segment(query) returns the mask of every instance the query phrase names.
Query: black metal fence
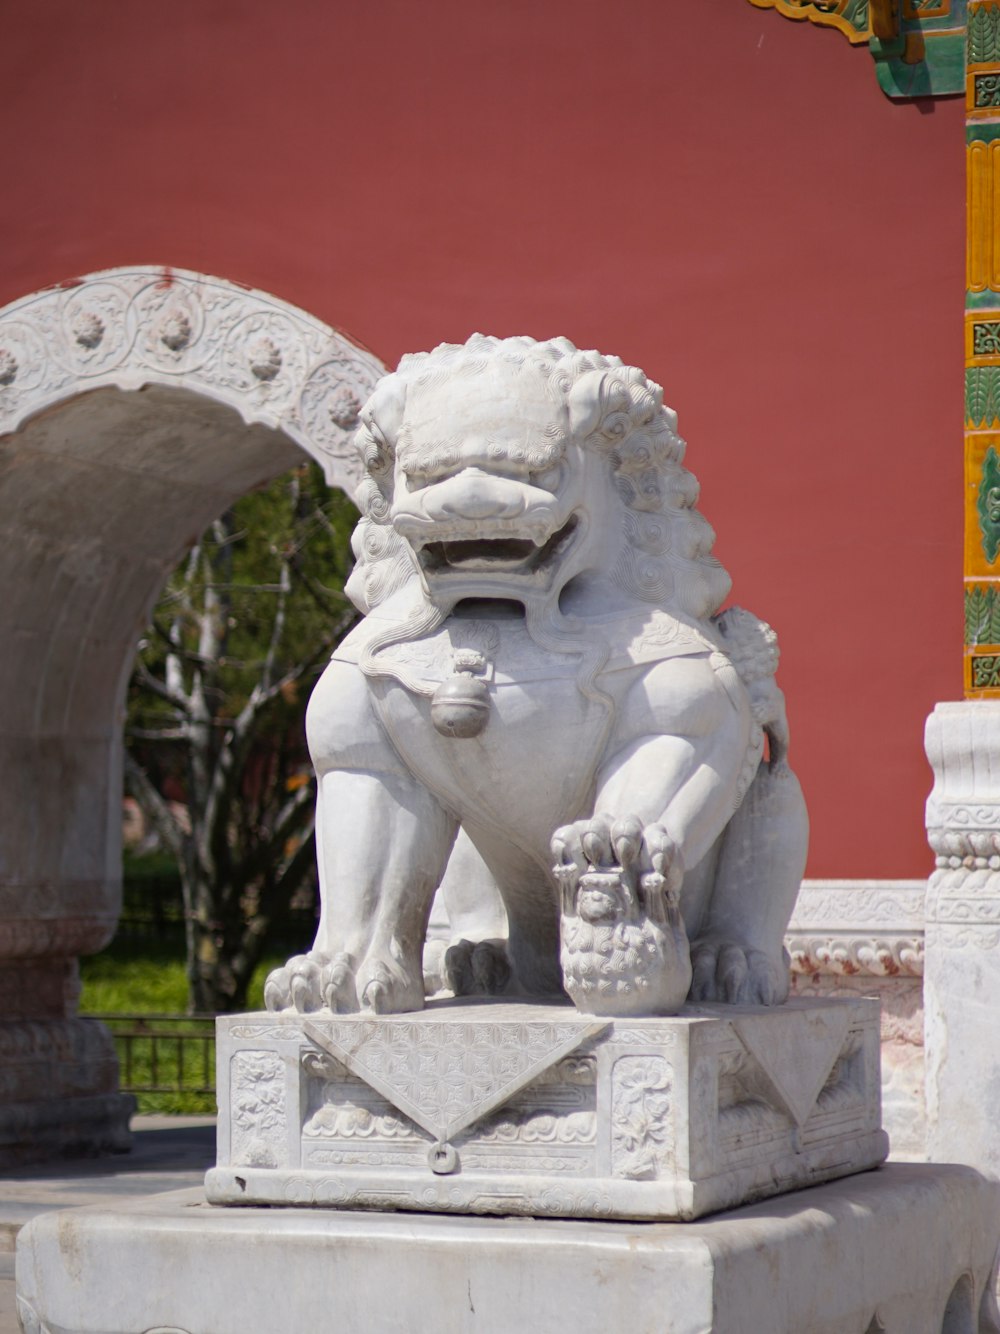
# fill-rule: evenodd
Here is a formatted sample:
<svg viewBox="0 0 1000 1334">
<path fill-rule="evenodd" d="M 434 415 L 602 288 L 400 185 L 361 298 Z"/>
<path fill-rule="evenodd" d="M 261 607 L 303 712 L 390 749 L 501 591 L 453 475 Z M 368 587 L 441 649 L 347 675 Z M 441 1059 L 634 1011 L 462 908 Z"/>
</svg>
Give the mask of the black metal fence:
<svg viewBox="0 0 1000 1334">
<path fill-rule="evenodd" d="M 119 1060 L 121 1090 L 134 1093 L 170 1093 L 213 1094 L 215 1090 L 215 1018 L 211 1015 L 135 1014 L 98 1014 L 86 1016 L 104 1022 L 112 1032 Z"/>
</svg>

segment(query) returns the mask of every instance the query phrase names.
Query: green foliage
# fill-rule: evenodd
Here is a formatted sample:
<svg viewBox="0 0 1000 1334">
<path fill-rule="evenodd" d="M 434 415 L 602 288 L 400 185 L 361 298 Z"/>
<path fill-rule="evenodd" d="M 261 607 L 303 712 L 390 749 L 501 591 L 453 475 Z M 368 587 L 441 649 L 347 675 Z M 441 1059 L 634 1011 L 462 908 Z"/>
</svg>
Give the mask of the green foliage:
<svg viewBox="0 0 1000 1334">
<path fill-rule="evenodd" d="M 156 940 L 135 944 L 117 939 L 100 954 L 81 960 L 81 988 L 80 1013 L 183 1013 L 187 1002 L 187 986 L 183 953 L 175 944 Z"/>
<path fill-rule="evenodd" d="M 183 951 L 168 942 L 153 939 L 136 942 L 118 938 L 102 954 L 81 960 L 81 1015 L 182 1015 L 187 1002 L 188 986 Z M 178 1114 L 215 1113 L 215 1095 L 186 1091 L 136 1094 L 139 1111 Z M 263 1010 L 263 988 L 267 973 L 284 961 L 284 954 L 263 957 L 255 969 L 248 991 L 248 1009 Z M 132 1045 L 131 1084 L 152 1083 L 151 1047 L 138 1041 Z M 178 1078 L 177 1045 L 165 1042 L 158 1045 L 157 1082 L 168 1083 Z M 201 1058 L 199 1046 L 184 1057 L 187 1082 L 199 1082 L 201 1073 Z M 172 1031 L 204 1031 L 204 1026 L 178 1018 L 167 1023 L 149 1026 Z M 214 1046 L 209 1066 L 214 1075 Z M 119 1057 L 124 1080 L 124 1059 Z M 121 1026 L 111 1022 L 112 1031 Z"/>
<path fill-rule="evenodd" d="M 176 705 L 162 693 L 151 691 L 148 676 L 164 680 L 170 663 L 181 673 L 178 683 L 190 691 L 198 682 L 209 695 L 208 705 L 221 743 L 226 725 L 245 707 L 266 668 L 277 680 L 291 673 L 296 678 L 269 703 L 265 732 L 272 736 L 282 732 L 290 719 L 299 716 L 301 690 L 312 682 L 300 679 L 304 661 L 315 678 L 325 657 L 316 647 L 331 641 L 333 628 L 354 612 L 342 588 L 349 570 L 349 538 L 358 517 L 356 509 L 341 491 L 328 488 L 317 464 L 309 463 L 242 499 L 211 526 L 171 576 L 157 604 L 150 629 L 139 645 L 142 670 L 133 675 L 129 690 L 129 732 L 140 741 L 146 728 L 172 727 L 176 722 Z"/>
<path fill-rule="evenodd" d="M 183 954 L 175 945 L 159 940 L 130 941 L 117 938 L 108 948 L 99 954 L 81 960 L 80 1014 L 113 1013 L 136 1014 L 183 1014 L 187 999 L 187 984 Z M 263 1010 L 263 985 L 268 972 L 285 962 L 285 955 L 274 953 L 262 957 L 255 969 L 248 989 L 247 1006 L 249 1010 Z"/>
<path fill-rule="evenodd" d="M 317 465 L 308 463 L 243 499 L 211 525 L 169 579 L 140 648 L 128 698 L 126 777 L 128 786 L 176 860 L 183 888 L 190 1009 L 198 1012 L 244 1008 L 247 984 L 282 908 L 314 869 L 312 775 L 304 739 L 304 714 L 308 696 L 334 645 L 357 617 L 342 588 L 350 567 L 349 538 L 358 514 L 341 492 L 329 490 Z"/>
</svg>

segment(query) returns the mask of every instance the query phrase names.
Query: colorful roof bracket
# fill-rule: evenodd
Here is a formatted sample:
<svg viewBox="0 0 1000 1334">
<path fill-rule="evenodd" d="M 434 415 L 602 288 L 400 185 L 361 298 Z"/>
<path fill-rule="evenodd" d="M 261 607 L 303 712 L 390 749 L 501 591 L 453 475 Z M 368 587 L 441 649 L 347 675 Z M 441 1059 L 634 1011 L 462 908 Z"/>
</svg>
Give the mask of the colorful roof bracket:
<svg viewBox="0 0 1000 1334">
<path fill-rule="evenodd" d="M 894 99 L 961 95 L 965 88 L 965 52 L 967 21 L 967 0 L 749 0 L 757 8 L 774 9 L 785 17 L 839 30 L 854 46 L 867 42 L 876 67 L 876 76 L 883 93 Z"/>
</svg>

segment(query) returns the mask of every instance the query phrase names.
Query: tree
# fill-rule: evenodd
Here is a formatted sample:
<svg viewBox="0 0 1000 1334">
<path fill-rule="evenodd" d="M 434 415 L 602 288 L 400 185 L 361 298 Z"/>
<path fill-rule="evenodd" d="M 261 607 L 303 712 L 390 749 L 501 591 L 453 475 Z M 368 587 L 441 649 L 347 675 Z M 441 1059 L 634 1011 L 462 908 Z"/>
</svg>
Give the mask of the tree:
<svg viewBox="0 0 1000 1334">
<path fill-rule="evenodd" d="M 348 500 L 327 487 L 318 466 L 308 463 L 240 501 L 211 525 L 167 582 L 139 650 L 130 684 L 126 739 L 125 784 L 178 862 L 183 894 L 190 1011 L 199 1013 L 244 1008 L 248 983 L 281 910 L 314 867 L 313 822 L 314 784 L 305 744 L 304 716 L 308 695 L 332 648 L 358 617 L 342 590 L 349 563 L 349 534 L 358 515 Z"/>
</svg>

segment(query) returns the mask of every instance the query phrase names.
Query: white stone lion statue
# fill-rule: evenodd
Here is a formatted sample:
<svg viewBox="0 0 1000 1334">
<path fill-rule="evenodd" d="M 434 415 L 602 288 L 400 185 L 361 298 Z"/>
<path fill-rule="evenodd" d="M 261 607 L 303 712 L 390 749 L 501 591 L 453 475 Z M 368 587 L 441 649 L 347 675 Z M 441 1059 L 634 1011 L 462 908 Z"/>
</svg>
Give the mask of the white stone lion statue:
<svg viewBox="0 0 1000 1334">
<path fill-rule="evenodd" d="M 788 766 L 784 698 L 774 682 L 778 645 L 771 629 L 738 607 L 718 613 L 732 581 L 711 554 L 715 534 L 695 508 L 699 484 L 682 465 L 684 446 L 658 386 L 616 358 L 578 350 L 568 341 L 477 336 L 409 357 L 379 383 L 362 413 L 358 439 L 366 469 L 353 544 L 357 562 L 347 590 L 367 616 L 338 648 L 311 697 L 306 730 L 318 778 L 317 841 L 322 907 L 315 947 L 271 974 L 264 994 L 269 1009 L 402 1012 L 425 1004 L 421 957 L 430 906 L 460 829 L 475 847 L 500 891 L 508 921 L 507 969 L 481 970 L 510 996 L 569 995 L 582 1011 L 601 1014 L 672 1014 L 686 999 L 774 1004 L 789 991 L 783 937 L 804 868 L 808 818 L 798 783 Z"/>
</svg>

